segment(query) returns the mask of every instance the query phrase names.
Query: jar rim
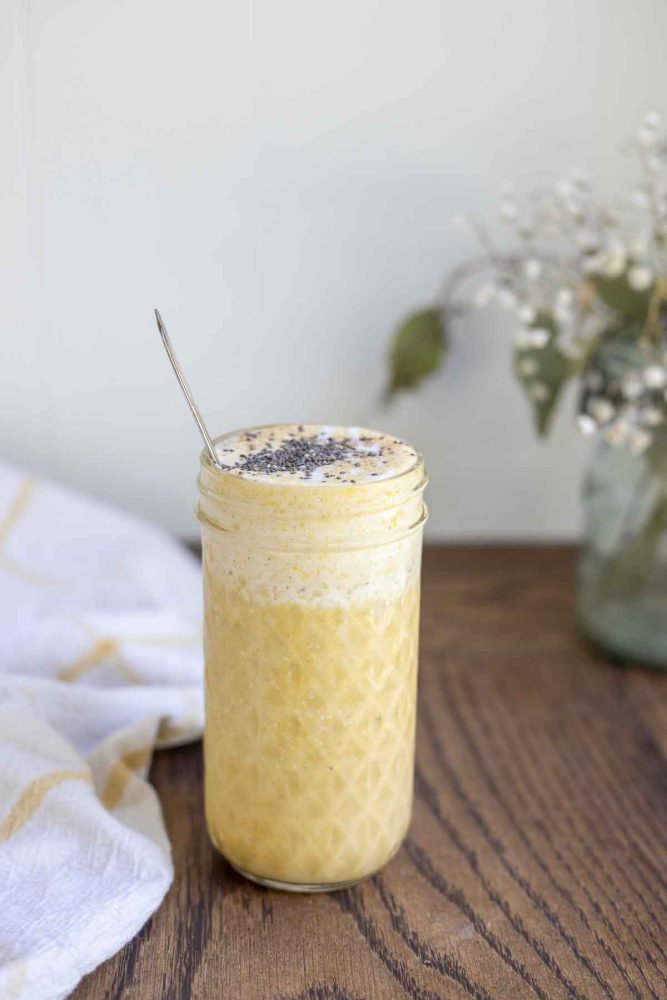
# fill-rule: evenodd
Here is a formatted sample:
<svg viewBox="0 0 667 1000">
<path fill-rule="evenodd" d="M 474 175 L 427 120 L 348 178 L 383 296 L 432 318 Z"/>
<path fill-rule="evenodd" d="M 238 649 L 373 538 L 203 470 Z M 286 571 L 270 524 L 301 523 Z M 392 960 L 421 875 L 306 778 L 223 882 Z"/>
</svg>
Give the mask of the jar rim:
<svg viewBox="0 0 667 1000">
<path fill-rule="evenodd" d="M 351 483 L 328 481 L 315 485 L 298 482 L 250 479 L 215 465 L 207 449 L 203 448 L 200 453 L 200 464 L 213 474 L 223 479 L 249 483 L 256 487 L 264 487 L 275 489 L 320 489 L 351 488 Z M 415 460 L 408 468 L 402 470 L 396 474 L 368 480 L 355 484 L 353 488 L 370 489 L 380 488 L 389 484 L 400 484 L 401 480 L 410 476 L 418 469 L 424 466 L 423 456 L 415 448 Z M 285 423 L 270 423 L 237 428 L 212 438 L 214 446 L 240 433 L 271 429 L 285 426 Z"/>
</svg>

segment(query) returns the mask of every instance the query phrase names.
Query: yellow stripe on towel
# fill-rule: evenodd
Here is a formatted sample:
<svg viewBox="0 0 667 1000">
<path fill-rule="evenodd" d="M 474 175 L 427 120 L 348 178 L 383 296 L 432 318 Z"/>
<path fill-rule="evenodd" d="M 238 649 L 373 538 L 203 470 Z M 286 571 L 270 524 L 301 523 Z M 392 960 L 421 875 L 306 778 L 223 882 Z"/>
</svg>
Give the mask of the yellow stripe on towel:
<svg viewBox="0 0 667 1000">
<path fill-rule="evenodd" d="M 104 806 L 111 811 L 116 807 L 120 800 L 127 784 L 132 774 L 137 772 L 144 768 L 150 757 L 152 748 L 149 744 L 139 748 L 127 751 L 113 766 L 109 774 L 101 799 Z"/>
<path fill-rule="evenodd" d="M 49 791 L 66 781 L 77 780 L 91 783 L 91 778 L 88 770 L 64 770 L 47 773 L 32 781 L 26 788 L 4 819 L 0 823 L 0 842 L 7 840 L 16 833 L 29 821 L 40 805 Z"/>
<path fill-rule="evenodd" d="M 118 651 L 119 641 L 113 638 L 103 638 L 97 640 L 89 650 L 70 664 L 59 671 L 58 679 L 67 682 L 71 682 L 77 680 L 87 672 L 104 661 L 113 658 Z"/>
<path fill-rule="evenodd" d="M 19 519 L 25 508 L 36 483 L 35 477 L 27 476 L 22 482 L 16 495 L 9 507 L 5 516 L 0 522 L 0 545 L 2 545 L 16 523 Z"/>
</svg>

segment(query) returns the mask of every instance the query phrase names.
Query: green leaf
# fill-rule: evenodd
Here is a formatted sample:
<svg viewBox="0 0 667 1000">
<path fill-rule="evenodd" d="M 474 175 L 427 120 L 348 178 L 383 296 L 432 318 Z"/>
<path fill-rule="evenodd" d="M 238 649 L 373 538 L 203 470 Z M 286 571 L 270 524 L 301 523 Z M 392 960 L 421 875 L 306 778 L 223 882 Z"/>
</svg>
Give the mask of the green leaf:
<svg viewBox="0 0 667 1000">
<path fill-rule="evenodd" d="M 652 286 L 642 291 L 636 291 L 628 284 L 626 271 L 617 277 L 596 276 L 594 280 L 597 293 L 604 304 L 629 320 L 644 322 L 646 318 L 653 289 Z"/>
<path fill-rule="evenodd" d="M 557 325 L 551 313 L 540 313 L 529 328 L 548 330 L 550 335 L 548 342 L 542 347 L 515 348 L 514 369 L 516 376 L 526 392 L 531 403 L 536 430 L 539 435 L 543 436 L 547 433 L 564 385 L 574 372 L 574 365 L 560 351 L 556 345 Z"/>
<path fill-rule="evenodd" d="M 390 399 L 398 390 L 412 388 L 416 386 L 426 377 L 437 371 L 443 360 L 447 339 L 440 309 L 429 309 L 413 314 L 405 319 L 395 333 L 390 352 L 390 382 L 385 395 Z"/>
</svg>

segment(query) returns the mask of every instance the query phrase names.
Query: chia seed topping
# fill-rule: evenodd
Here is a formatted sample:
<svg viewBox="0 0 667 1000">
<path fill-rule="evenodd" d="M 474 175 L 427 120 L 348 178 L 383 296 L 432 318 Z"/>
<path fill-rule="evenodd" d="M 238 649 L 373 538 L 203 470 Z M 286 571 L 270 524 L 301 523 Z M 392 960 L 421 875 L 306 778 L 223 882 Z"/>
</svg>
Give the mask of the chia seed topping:
<svg viewBox="0 0 667 1000">
<path fill-rule="evenodd" d="M 321 439 L 316 435 L 302 438 L 285 438 L 276 449 L 267 446 L 252 454 L 241 454 L 233 467 L 241 472 L 253 472 L 269 475 L 282 472 L 295 473 L 303 473 L 308 477 L 316 470 L 339 462 L 354 461 L 357 454 L 352 442 L 345 437 L 341 440 Z"/>
<path fill-rule="evenodd" d="M 386 478 L 398 474 L 413 464 L 417 457 L 416 452 L 403 441 L 364 429 L 299 424 L 260 428 L 256 428 L 223 438 L 217 448 L 223 469 L 248 478 L 278 478 L 287 481 L 301 481 L 319 485 L 329 483 L 343 485 Z"/>
</svg>

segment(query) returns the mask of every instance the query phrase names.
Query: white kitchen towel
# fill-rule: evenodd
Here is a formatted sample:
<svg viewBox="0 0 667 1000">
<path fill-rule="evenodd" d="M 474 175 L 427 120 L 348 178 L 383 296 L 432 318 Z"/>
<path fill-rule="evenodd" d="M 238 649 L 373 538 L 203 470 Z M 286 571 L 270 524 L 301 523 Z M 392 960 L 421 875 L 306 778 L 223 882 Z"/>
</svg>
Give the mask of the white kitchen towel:
<svg viewBox="0 0 667 1000">
<path fill-rule="evenodd" d="M 161 902 L 172 880 L 170 849 L 157 797 L 146 777 L 153 750 L 199 738 L 203 724 L 200 572 L 196 560 L 154 527 L 52 484 L 0 465 L 0 1000 L 53 1000 L 69 995 L 79 980 L 133 937 Z"/>
</svg>

